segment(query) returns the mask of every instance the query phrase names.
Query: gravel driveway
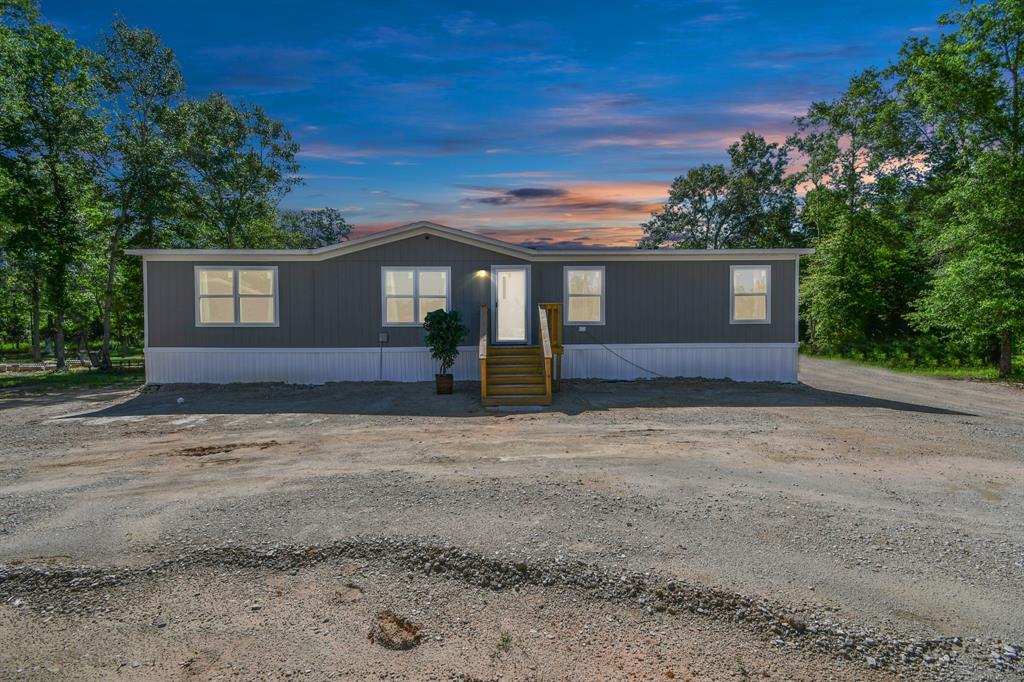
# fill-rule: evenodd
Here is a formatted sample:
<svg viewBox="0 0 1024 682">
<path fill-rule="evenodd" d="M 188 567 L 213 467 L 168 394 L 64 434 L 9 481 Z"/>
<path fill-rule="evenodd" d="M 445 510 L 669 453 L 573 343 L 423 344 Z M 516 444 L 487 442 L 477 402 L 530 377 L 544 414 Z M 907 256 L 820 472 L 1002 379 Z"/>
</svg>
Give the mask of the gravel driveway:
<svg viewBox="0 0 1024 682">
<path fill-rule="evenodd" d="M 1024 391 L 1004 386 L 917 377 L 827 360 L 802 358 L 800 386 L 715 381 L 567 382 L 549 410 L 507 414 L 481 409 L 476 385 L 461 386 L 453 397 L 434 396 L 430 384 L 335 384 L 316 388 L 274 385 L 0 392 L 0 677 L 13 679 L 112 678 L 125 679 L 248 678 L 361 679 L 381 672 L 408 679 L 738 679 L 766 675 L 780 679 L 1020 678 L 1024 623 Z M 382 611 L 392 611 L 420 628 L 409 649 L 391 650 L 366 637 Z"/>
</svg>

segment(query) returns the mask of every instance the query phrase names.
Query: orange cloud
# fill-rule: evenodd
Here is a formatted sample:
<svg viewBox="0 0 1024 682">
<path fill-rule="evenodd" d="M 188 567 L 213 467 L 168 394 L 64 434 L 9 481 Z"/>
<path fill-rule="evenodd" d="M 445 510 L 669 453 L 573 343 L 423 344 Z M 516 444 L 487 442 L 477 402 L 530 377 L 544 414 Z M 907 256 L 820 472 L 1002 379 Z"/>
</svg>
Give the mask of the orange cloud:
<svg viewBox="0 0 1024 682">
<path fill-rule="evenodd" d="M 658 210 L 667 197 L 668 184 L 664 182 L 632 182 L 590 181 L 567 184 L 547 184 L 539 180 L 535 186 L 506 188 L 494 187 L 464 187 L 461 199 L 451 208 L 436 205 L 432 208 L 418 205 L 407 207 L 405 220 L 357 223 L 353 236 L 364 236 L 408 222 L 422 219 L 473 231 L 507 241 L 539 247 L 583 247 L 588 246 L 633 247 L 642 234 L 640 224 L 648 219 L 651 212 Z"/>
</svg>

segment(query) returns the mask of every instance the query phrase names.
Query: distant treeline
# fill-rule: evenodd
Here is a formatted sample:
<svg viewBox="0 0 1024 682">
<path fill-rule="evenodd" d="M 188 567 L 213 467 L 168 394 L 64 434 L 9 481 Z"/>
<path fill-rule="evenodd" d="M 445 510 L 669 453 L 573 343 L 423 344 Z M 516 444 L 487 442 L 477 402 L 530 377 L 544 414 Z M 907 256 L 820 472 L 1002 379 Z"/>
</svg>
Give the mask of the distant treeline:
<svg viewBox="0 0 1024 682">
<path fill-rule="evenodd" d="M 185 97 L 185 83 L 173 53 L 154 32 L 115 21 L 97 51 L 81 46 L 41 18 L 36 0 L 0 0 L 0 342 L 29 344 L 36 359 L 41 355 L 44 335 L 51 338 L 58 366 L 64 366 L 66 338 L 73 337 L 82 345 L 99 338 L 102 362 L 109 365 L 112 341 L 129 347 L 142 341 L 141 272 L 137 259 L 123 259 L 124 249 L 132 247 L 314 247 L 346 239 L 351 228 L 337 210 L 279 211 L 279 200 L 298 182 L 297 145 L 281 123 L 270 118 L 258 105 L 232 102 L 217 92 L 200 101 Z"/>
<path fill-rule="evenodd" d="M 813 103 L 783 144 L 774 144 L 751 132 L 729 148 L 730 164 L 697 166 L 673 182 L 668 203 L 645 224 L 641 247 L 705 248 L 811 246 L 818 251 L 804 263 L 801 312 L 806 344 L 817 351 L 926 364 L 997 363 L 1002 376 L 1012 373 L 1012 359 L 1024 333 L 1024 5 L 1020 0 L 997 0 L 983 4 L 968 3 L 940 18 L 941 37 L 909 37 L 888 66 L 854 75 L 845 93 L 834 101 Z"/>
<path fill-rule="evenodd" d="M 1007 376 L 1024 333 L 1024 137 L 1022 86 L 1024 5 L 1014 0 L 981 4 L 966 4 L 941 18 L 942 36 L 909 38 L 888 66 L 857 74 L 838 100 L 813 104 L 781 144 L 748 132 L 729 149 L 729 163 L 700 165 L 673 181 L 668 203 L 645 224 L 641 247 L 707 248 L 813 246 L 818 252 L 804 263 L 801 315 L 805 342 L 815 351 L 939 364 L 993 362 Z M 115 22 L 96 50 L 87 49 L 41 18 L 35 0 L 0 0 L 0 342 L 29 344 L 38 358 L 44 336 L 52 337 L 58 362 L 64 362 L 66 339 L 99 340 L 106 363 L 113 343 L 138 344 L 142 333 L 141 275 L 138 260 L 122 258 L 129 247 L 310 247 L 347 239 L 350 228 L 337 210 L 280 212 L 280 200 L 299 181 L 296 144 L 286 128 L 253 103 L 234 103 L 217 92 L 200 101 L 188 98 L 175 56 L 153 32 Z"/>
</svg>

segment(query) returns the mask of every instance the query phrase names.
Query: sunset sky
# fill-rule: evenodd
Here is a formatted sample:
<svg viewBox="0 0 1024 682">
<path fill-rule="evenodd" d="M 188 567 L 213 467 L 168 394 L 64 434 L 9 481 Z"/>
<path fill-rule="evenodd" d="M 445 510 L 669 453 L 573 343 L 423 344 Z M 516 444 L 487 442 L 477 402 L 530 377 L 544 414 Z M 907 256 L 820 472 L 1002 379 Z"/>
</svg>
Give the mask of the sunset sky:
<svg viewBox="0 0 1024 682">
<path fill-rule="evenodd" d="M 610 2 L 505 2 L 472 6 L 422 2 L 325 2 L 42 0 L 44 15 L 90 46 L 116 15 L 156 30 L 177 53 L 193 97 L 216 90 L 259 104 L 287 125 L 301 145 L 304 182 L 284 202 L 292 208 L 338 206 L 356 227 L 354 236 L 422 218 L 534 245 L 632 245 L 646 216 L 663 198 L 672 179 L 698 163 L 723 160 L 727 146 L 748 128 L 780 141 L 791 131 L 791 121 L 811 100 L 833 98 L 858 69 L 886 63 L 907 35 L 936 32 L 935 19 L 956 4 L 951 0 L 862 0 L 857 2 L 706 0 Z"/>
</svg>

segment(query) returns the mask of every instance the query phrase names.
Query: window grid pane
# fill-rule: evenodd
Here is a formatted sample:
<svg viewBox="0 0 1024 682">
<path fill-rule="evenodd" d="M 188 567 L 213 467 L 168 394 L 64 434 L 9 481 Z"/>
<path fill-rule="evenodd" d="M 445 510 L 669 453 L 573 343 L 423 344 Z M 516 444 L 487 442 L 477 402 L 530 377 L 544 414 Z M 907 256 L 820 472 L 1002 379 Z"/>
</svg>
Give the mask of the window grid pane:
<svg viewBox="0 0 1024 682">
<path fill-rule="evenodd" d="M 734 309 L 734 319 L 741 321 L 763 321 L 767 320 L 767 296 L 764 294 L 742 294 L 735 296 Z"/>
<path fill-rule="evenodd" d="M 415 270 L 389 270 L 385 272 L 385 294 L 388 296 L 410 296 L 414 295 L 414 276 Z"/>
<path fill-rule="evenodd" d="M 414 313 L 414 297 L 406 297 L 388 296 L 386 300 L 386 319 L 387 323 L 396 324 L 411 324 L 415 322 Z"/>
<path fill-rule="evenodd" d="M 233 270 L 201 270 L 199 274 L 199 291 L 200 295 L 233 295 L 234 291 L 233 278 Z"/>
<path fill-rule="evenodd" d="M 567 319 L 572 322 L 601 322 L 601 296 L 579 295 L 570 295 L 568 302 L 568 314 Z"/>
<path fill-rule="evenodd" d="M 239 270 L 239 295 L 250 295 L 273 296 L 273 271 L 267 270 Z"/>
<path fill-rule="evenodd" d="M 418 309 L 419 311 L 418 318 L 420 322 L 424 322 L 427 314 L 435 310 L 445 309 L 447 303 L 446 298 L 430 297 L 423 297 L 418 300 Z"/>
<path fill-rule="evenodd" d="M 235 323 L 235 317 L 234 296 L 205 296 L 200 298 L 200 321 L 205 324 L 231 324 Z"/>
<path fill-rule="evenodd" d="M 444 297 L 447 293 L 447 273 L 444 271 L 421 271 L 418 273 L 419 281 L 418 295 L 423 296 Z"/>
<path fill-rule="evenodd" d="M 274 324 L 274 300 L 272 296 L 241 296 L 239 303 L 239 322 L 243 324 Z"/>
<path fill-rule="evenodd" d="M 595 295 L 600 296 L 602 292 L 601 270 L 591 270 L 575 269 L 568 272 L 568 284 L 569 294 L 590 295 Z"/>
<path fill-rule="evenodd" d="M 767 294 L 767 269 L 761 268 L 738 268 L 733 271 L 734 281 L 734 294 Z"/>
</svg>

